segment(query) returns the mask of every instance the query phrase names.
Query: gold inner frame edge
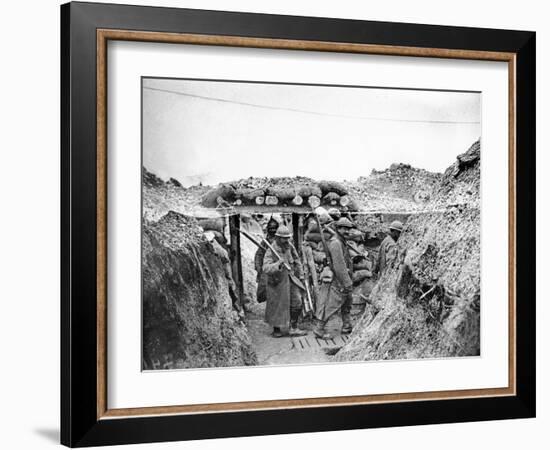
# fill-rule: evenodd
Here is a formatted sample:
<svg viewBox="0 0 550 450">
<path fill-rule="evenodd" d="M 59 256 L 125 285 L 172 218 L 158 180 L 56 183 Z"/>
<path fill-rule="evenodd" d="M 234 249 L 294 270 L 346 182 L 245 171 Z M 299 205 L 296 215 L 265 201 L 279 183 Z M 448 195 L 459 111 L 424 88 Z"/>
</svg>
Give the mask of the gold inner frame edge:
<svg viewBox="0 0 550 450">
<path fill-rule="evenodd" d="M 97 368 L 97 420 L 139 416 L 148 416 L 266 410 L 358 405 L 365 404 L 507 396 L 516 395 L 516 174 L 515 168 L 516 152 L 515 138 L 516 120 L 516 53 L 436 48 L 431 48 L 332 42 L 294 40 L 232 36 L 171 33 L 108 29 L 98 29 L 96 33 L 97 41 L 96 53 L 97 111 L 97 220 Z M 508 62 L 509 85 L 508 90 L 509 101 L 508 146 L 509 168 L 508 174 L 509 198 L 508 238 L 509 254 L 509 343 L 509 354 L 508 387 L 498 388 L 420 392 L 387 394 L 255 401 L 190 405 L 156 406 L 133 408 L 108 409 L 107 398 L 107 172 L 107 44 L 109 40 L 227 46 L 271 49 L 373 54 L 396 56 L 424 57 L 497 61 Z"/>
</svg>

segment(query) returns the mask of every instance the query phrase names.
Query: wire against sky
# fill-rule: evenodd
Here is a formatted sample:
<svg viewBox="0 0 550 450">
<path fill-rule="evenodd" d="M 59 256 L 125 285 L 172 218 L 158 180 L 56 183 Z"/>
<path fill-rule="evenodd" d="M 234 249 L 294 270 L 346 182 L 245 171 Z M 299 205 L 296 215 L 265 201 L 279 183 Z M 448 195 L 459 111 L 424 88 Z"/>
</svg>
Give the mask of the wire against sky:
<svg viewBox="0 0 550 450">
<path fill-rule="evenodd" d="M 477 92 L 463 92 L 409 89 L 379 89 L 374 87 L 244 83 L 203 80 L 160 80 L 149 80 L 142 87 L 143 165 L 162 179 L 175 178 L 186 187 L 201 183 L 210 185 L 253 176 L 261 177 L 304 176 L 314 179 L 349 180 L 368 175 L 373 169 L 382 170 L 394 163 L 403 163 L 434 172 L 442 172 L 481 135 L 481 94 Z"/>
<path fill-rule="evenodd" d="M 224 99 L 223 98 L 200 95 L 165 89 L 149 87 L 144 86 L 143 89 L 160 92 L 217 102 L 234 104 L 256 108 L 272 110 L 286 111 L 290 112 L 328 117 L 335 117 L 356 120 L 363 120 L 389 122 L 425 123 L 440 124 L 465 124 L 469 125 L 474 124 L 480 124 L 480 121 L 458 121 L 436 120 L 424 120 L 406 119 L 388 118 L 368 116 L 358 116 L 337 114 L 327 113 L 316 111 L 292 108 L 287 108 L 268 105 Z"/>
</svg>

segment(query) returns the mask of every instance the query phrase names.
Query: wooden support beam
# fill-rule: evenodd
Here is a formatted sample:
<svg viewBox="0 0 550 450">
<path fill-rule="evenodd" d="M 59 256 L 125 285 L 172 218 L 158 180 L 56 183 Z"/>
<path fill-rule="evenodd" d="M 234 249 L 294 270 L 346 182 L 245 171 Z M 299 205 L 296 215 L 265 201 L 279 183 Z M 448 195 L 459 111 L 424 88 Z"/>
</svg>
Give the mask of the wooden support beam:
<svg viewBox="0 0 550 450">
<path fill-rule="evenodd" d="M 294 245 L 297 251 L 301 254 L 304 230 L 304 216 L 305 215 L 293 212 L 292 215 L 292 221 L 293 233 Z"/>
<path fill-rule="evenodd" d="M 241 237 L 240 232 L 240 214 L 235 214 L 230 216 L 229 217 L 230 250 L 232 274 L 236 287 L 237 294 L 240 306 L 244 306 L 244 288 L 242 270 L 241 248 L 240 241 Z"/>
</svg>

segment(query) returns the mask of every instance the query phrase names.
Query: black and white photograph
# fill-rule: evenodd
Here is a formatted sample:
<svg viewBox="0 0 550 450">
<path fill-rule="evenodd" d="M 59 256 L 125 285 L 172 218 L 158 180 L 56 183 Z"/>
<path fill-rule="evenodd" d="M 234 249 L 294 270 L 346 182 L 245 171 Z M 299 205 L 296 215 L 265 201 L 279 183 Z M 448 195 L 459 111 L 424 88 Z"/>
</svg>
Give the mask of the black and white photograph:
<svg viewBox="0 0 550 450">
<path fill-rule="evenodd" d="M 211 80 L 143 78 L 142 83 L 142 370 L 160 370 L 220 367 L 311 364 L 480 356 L 480 219 L 481 93 L 473 92 Z"/>
</svg>

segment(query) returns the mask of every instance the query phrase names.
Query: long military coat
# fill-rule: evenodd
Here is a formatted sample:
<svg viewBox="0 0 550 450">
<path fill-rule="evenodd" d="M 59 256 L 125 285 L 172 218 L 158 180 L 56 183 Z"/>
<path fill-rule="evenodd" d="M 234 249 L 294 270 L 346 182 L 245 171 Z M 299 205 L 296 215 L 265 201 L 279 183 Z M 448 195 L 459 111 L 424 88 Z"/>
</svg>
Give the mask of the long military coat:
<svg viewBox="0 0 550 450">
<path fill-rule="evenodd" d="M 255 254 L 254 260 L 254 264 L 257 275 L 257 302 L 265 302 L 267 297 L 267 275 L 263 271 L 263 264 L 265 256 L 267 249 L 267 245 L 262 241 L 262 246 L 258 248 Z M 267 235 L 266 239 L 271 245 L 274 240 L 274 236 Z"/>
<path fill-rule="evenodd" d="M 328 248 L 332 262 L 332 282 L 329 283 L 323 282 L 320 289 L 320 298 L 316 310 L 316 316 L 318 320 L 326 321 L 343 306 L 345 299 L 342 291 L 346 289 L 351 290 L 353 284 L 351 276 L 352 272 L 352 263 L 348 249 L 343 239 L 340 235 L 336 234 L 328 241 Z"/>
<path fill-rule="evenodd" d="M 395 257 L 397 253 L 397 245 L 394 239 L 388 234 L 379 247 L 379 251 L 376 270 L 380 276 L 387 264 L 391 262 Z"/>
<path fill-rule="evenodd" d="M 263 265 L 263 272 L 267 277 L 267 300 L 265 314 L 265 321 L 273 327 L 288 327 L 290 322 L 290 309 L 300 309 L 302 305 L 300 289 L 291 281 L 287 269 L 283 267 L 279 268 L 279 261 L 272 251 L 268 249 L 265 255 Z M 303 278 L 303 270 L 296 250 L 291 244 L 285 252 L 280 248 L 275 241 L 272 245 L 276 251 L 292 269 L 293 273 L 300 279 Z"/>
</svg>

